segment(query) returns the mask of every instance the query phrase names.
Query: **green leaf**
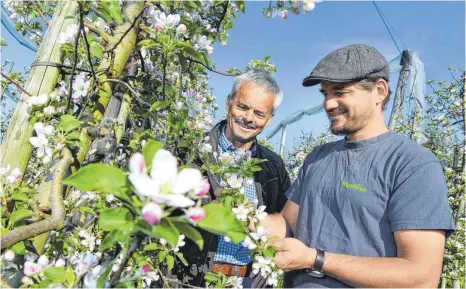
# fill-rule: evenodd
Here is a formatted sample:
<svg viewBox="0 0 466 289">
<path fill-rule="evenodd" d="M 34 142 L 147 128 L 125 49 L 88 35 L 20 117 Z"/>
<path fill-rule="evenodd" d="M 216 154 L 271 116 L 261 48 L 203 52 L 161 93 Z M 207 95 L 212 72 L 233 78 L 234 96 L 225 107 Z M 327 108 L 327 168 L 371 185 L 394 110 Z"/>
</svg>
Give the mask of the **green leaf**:
<svg viewBox="0 0 466 289">
<path fill-rule="evenodd" d="M 158 46 L 157 42 L 152 39 L 146 39 L 141 41 L 136 45 L 146 47 L 148 49 Z"/>
<path fill-rule="evenodd" d="M 174 265 L 174 257 L 171 255 L 167 255 L 166 258 L 166 262 L 168 270 L 169 271 L 171 271 Z"/>
<path fill-rule="evenodd" d="M 121 11 L 121 8 L 118 1 L 116 0 L 104 0 L 100 2 L 101 7 L 105 9 L 108 14 L 110 15 L 111 19 L 115 20 L 118 23 L 123 23 L 123 15 Z"/>
<path fill-rule="evenodd" d="M 188 54 L 195 59 L 202 62 L 203 63 L 205 63 L 205 60 L 203 54 L 199 52 L 193 47 L 191 43 L 187 42 L 179 41 L 175 41 L 175 45 L 180 49 Z"/>
<path fill-rule="evenodd" d="M 213 282 L 217 282 L 219 279 L 217 275 L 214 273 L 211 272 L 207 273 L 204 277 L 204 279 L 207 281 Z"/>
<path fill-rule="evenodd" d="M 165 239 L 174 249 L 178 243 L 179 236 L 179 232 L 177 228 L 168 221 L 166 219 L 162 219 L 161 223 L 159 225 L 153 226 L 152 232 L 156 237 Z"/>
<path fill-rule="evenodd" d="M 176 255 L 180 260 L 183 264 L 184 266 L 188 266 L 189 265 L 185 258 L 184 257 L 182 253 L 178 252 L 177 251 Z"/>
<path fill-rule="evenodd" d="M 74 282 L 76 279 L 75 275 L 71 266 L 68 266 L 66 270 L 65 277 L 67 282 L 70 287 L 75 284 L 74 283 Z"/>
<path fill-rule="evenodd" d="M 193 241 L 194 241 L 201 251 L 203 249 L 204 241 L 201 234 L 194 228 L 190 225 L 186 223 L 177 222 L 173 222 L 174 224 L 180 232 Z"/>
<path fill-rule="evenodd" d="M 26 251 L 25 245 L 23 241 L 22 241 L 18 243 L 17 243 L 11 247 L 11 250 L 15 252 L 15 253 L 19 255 L 23 255 L 27 252 Z"/>
<path fill-rule="evenodd" d="M 102 210 L 99 217 L 98 224 L 100 228 L 106 231 L 120 230 L 121 231 L 128 231 L 132 229 L 134 225 L 133 220 L 133 216 L 127 208 L 118 207 L 120 208 L 114 208 Z"/>
<path fill-rule="evenodd" d="M 62 184 L 73 186 L 81 191 L 94 191 L 113 194 L 120 199 L 124 200 L 131 203 L 128 193 L 129 189 L 129 185 L 126 174 L 118 168 L 103 164 L 90 164 L 83 167 L 75 173 L 64 180 Z"/>
<path fill-rule="evenodd" d="M 264 256 L 269 257 L 274 257 L 276 252 L 276 247 L 272 246 L 267 246 L 263 252 L 264 254 Z"/>
<path fill-rule="evenodd" d="M 238 243 L 243 240 L 247 235 L 247 231 L 243 223 L 238 220 L 235 215 L 232 211 L 224 207 L 217 204 L 208 204 L 203 207 L 206 212 L 206 217 L 202 220 L 197 223 L 197 226 L 205 230 L 215 234 L 227 236 L 235 243 Z"/>
<path fill-rule="evenodd" d="M 126 232 L 120 231 L 111 231 L 103 239 L 99 248 L 102 250 L 105 250 L 113 248 L 116 243 L 124 244 L 128 244 L 130 240 L 130 236 L 131 235 Z"/>
<path fill-rule="evenodd" d="M 12 194 L 11 199 L 17 201 L 28 202 L 29 199 L 27 195 L 23 192 L 16 192 Z"/>
<path fill-rule="evenodd" d="M 64 267 L 49 267 L 44 270 L 44 274 L 46 278 L 54 282 L 60 283 L 64 283 L 66 280 L 66 272 Z"/>
<path fill-rule="evenodd" d="M 77 128 L 79 128 L 82 123 L 81 121 L 77 120 L 74 116 L 67 114 L 60 116 L 60 122 L 57 127 L 58 130 L 62 130 L 66 132 L 67 133 Z"/>
<path fill-rule="evenodd" d="M 156 101 L 151 105 L 150 110 L 151 112 L 155 110 L 155 111 L 159 111 L 159 110 L 167 108 L 172 103 L 169 101 Z"/>
<path fill-rule="evenodd" d="M 114 261 L 114 260 L 110 262 L 105 270 L 99 277 L 97 281 L 96 287 L 99 288 L 104 288 L 104 286 L 106 282 L 107 277 L 110 275 L 112 267 L 113 267 Z"/>
<path fill-rule="evenodd" d="M 150 140 L 144 145 L 143 149 L 143 153 L 147 168 L 148 167 L 152 165 L 152 161 L 157 151 L 163 148 L 163 143 L 156 141 Z"/>
<path fill-rule="evenodd" d="M 20 221 L 26 218 L 30 217 L 34 215 L 34 212 L 30 210 L 24 209 L 19 209 L 12 213 L 9 219 L 9 226 L 11 226 Z"/>
<path fill-rule="evenodd" d="M 147 245 L 142 249 L 145 251 L 150 251 L 157 250 L 161 249 L 161 246 L 159 244 L 155 243 L 151 243 Z"/>
<path fill-rule="evenodd" d="M 165 260 L 167 256 L 167 252 L 165 251 L 160 251 L 158 255 L 158 259 L 159 263 L 163 263 Z"/>
<path fill-rule="evenodd" d="M 89 44 L 90 51 L 91 55 L 99 59 L 103 58 L 102 57 L 102 48 L 100 44 L 96 41 L 91 41 Z"/>
<path fill-rule="evenodd" d="M 245 4 L 243 0 L 239 0 L 235 1 L 235 3 L 239 10 L 243 13 L 245 13 Z"/>
<path fill-rule="evenodd" d="M 182 67 L 183 70 L 187 70 L 188 68 L 188 64 L 185 57 L 181 54 L 178 54 L 179 62 Z"/>
</svg>

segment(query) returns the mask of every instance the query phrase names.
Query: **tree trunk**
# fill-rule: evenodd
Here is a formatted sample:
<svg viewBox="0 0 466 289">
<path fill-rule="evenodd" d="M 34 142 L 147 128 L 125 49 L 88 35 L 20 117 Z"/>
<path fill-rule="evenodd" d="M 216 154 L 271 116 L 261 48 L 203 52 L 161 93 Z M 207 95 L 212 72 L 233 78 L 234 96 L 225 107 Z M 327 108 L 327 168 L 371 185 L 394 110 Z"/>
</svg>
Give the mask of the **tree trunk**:
<svg viewBox="0 0 466 289">
<path fill-rule="evenodd" d="M 29 139 L 32 135 L 33 127 L 29 122 L 31 116 L 28 110 L 28 106 L 24 100 L 29 97 L 24 93 L 21 95 L 22 99 L 18 104 L 13 115 L 6 135 L 2 146 L 1 167 L 5 167 L 9 164 L 13 168 L 19 168 L 24 173 L 28 163 L 32 148 Z M 77 21 L 67 16 L 74 16 L 78 7 L 77 1 L 58 1 L 56 9 L 43 41 L 38 51 L 35 62 L 47 62 L 62 63 L 60 57 L 60 44 L 58 44 L 58 37 L 60 32 L 65 31 L 69 24 Z M 39 95 L 44 93 L 49 94 L 54 90 L 59 74 L 59 68 L 48 66 L 34 66 L 31 70 L 29 77 L 25 86 L 26 91 L 34 95 Z"/>
</svg>

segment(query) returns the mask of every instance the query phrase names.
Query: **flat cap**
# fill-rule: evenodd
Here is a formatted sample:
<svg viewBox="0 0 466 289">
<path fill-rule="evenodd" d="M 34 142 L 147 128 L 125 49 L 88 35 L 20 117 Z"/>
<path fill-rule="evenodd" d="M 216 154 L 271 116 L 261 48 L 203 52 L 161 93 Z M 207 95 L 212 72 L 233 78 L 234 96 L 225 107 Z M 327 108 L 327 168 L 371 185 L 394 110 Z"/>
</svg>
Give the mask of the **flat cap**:
<svg viewBox="0 0 466 289">
<path fill-rule="evenodd" d="M 356 81 L 369 78 L 382 78 L 388 81 L 389 79 L 389 69 L 387 61 L 384 57 L 378 50 L 371 46 L 363 44 L 353 44 L 338 49 L 332 52 L 323 58 L 312 71 L 310 75 L 303 80 L 303 86 L 312 86 L 318 84 L 322 81 L 339 82 L 343 83 Z"/>
</svg>

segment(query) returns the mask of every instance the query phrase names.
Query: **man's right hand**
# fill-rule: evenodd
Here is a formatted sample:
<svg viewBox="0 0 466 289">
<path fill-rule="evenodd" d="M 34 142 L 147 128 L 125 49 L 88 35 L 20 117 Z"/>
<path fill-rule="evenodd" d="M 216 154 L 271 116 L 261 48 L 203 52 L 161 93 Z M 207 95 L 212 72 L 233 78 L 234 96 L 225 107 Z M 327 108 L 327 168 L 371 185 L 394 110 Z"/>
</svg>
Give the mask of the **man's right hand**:
<svg viewBox="0 0 466 289">
<path fill-rule="evenodd" d="M 262 276 L 260 273 L 256 274 L 253 272 L 251 272 L 249 276 L 249 278 L 253 279 L 253 281 L 251 285 L 251 288 L 264 288 L 267 286 L 266 282 L 266 278 L 262 277 Z"/>
</svg>

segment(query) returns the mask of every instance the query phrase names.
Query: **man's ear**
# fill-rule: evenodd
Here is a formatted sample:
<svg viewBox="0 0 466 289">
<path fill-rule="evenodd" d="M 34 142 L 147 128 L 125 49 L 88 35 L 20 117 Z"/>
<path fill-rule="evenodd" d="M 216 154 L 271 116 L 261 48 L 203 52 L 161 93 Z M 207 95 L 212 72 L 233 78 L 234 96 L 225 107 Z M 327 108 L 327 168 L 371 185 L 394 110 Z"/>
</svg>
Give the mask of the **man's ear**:
<svg viewBox="0 0 466 289">
<path fill-rule="evenodd" d="M 389 91 L 388 87 L 388 83 L 383 79 L 378 79 L 376 83 L 376 87 L 377 91 L 376 101 L 377 105 L 383 103 L 384 99 L 388 97 L 388 91 Z"/>
<path fill-rule="evenodd" d="M 226 99 L 226 111 L 229 112 L 231 104 L 232 99 L 232 95 L 230 94 L 229 94 Z"/>
</svg>

